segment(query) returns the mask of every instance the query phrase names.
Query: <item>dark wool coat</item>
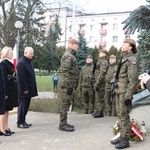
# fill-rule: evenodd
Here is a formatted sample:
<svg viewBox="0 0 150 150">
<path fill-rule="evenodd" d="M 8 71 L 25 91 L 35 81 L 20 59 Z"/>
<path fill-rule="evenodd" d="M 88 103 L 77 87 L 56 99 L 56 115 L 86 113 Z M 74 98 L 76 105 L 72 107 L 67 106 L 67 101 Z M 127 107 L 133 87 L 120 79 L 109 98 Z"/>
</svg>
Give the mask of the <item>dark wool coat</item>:
<svg viewBox="0 0 150 150">
<path fill-rule="evenodd" d="M 150 79 L 149 79 L 146 84 L 146 87 L 149 91 L 150 93 Z"/>
<path fill-rule="evenodd" d="M 17 85 L 16 78 L 16 74 L 13 63 L 12 63 L 8 60 L 6 59 L 1 62 L 3 74 L 4 74 L 5 84 L 5 96 L 9 96 L 8 97 L 6 100 L 6 110 L 8 110 L 8 111 L 13 109 L 13 107 L 17 107 L 18 105 Z"/>
<path fill-rule="evenodd" d="M 21 98 L 30 98 L 38 95 L 37 92 L 36 82 L 34 69 L 32 63 L 27 57 L 23 56 L 19 61 L 17 65 L 17 75 L 18 91 L 18 97 Z M 28 91 L 28 94 L 23 94 L 24 91 Z"/>
<path fill-rule="evenodd" d="M 4 88 L 5 84 L 3 73 L 1 67 L 1 63 L 0 65 L 0 115 L 4 114 L 5 112 L 5 94 L 4 90 L 5 86 Z"/>
</svg>

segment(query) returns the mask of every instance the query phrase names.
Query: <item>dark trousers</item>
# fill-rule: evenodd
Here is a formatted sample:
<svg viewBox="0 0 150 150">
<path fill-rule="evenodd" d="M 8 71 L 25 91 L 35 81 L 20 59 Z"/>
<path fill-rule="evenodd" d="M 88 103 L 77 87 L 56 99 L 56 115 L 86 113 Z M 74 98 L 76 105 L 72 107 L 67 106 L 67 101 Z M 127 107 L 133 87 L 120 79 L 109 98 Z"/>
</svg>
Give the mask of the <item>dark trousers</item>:
<svg viewBox="0 0 150 150">
<path fill-rule="evenodd" d="M 57 89 L 57 87 L 58 81 L 54 81 L 53 84 L 53 88 L 56 89 Z"/>
<path fill-rule="evenodd" d="M 30 104 L 31 98 L 21 98 L 19 99 L 18 112 L 18 116 L 17 121 L 18 119 L 17 124 L 22 124 L 26 121 L 26 117 Z"/>
</svg>

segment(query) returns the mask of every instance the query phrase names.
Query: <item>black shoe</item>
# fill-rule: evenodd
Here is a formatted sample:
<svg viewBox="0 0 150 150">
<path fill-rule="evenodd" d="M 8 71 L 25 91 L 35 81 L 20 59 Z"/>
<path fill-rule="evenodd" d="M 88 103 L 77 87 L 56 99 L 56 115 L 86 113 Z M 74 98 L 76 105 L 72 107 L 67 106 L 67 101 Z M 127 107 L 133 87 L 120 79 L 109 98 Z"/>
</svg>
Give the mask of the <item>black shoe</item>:
<svg viewBox="0 0 150 150">
<path fill-rule="evenodd" d="M 25 124 L 29 127 L 33 125 L 31 124 L 29 124 L 25 122 L 24 124 Z"/>
<path fill-rule="evenodd" d="M 124 149 L 130 147 L 129 141 L 124 139 L 120 139 L 122 140 L 117 144 L 115 146 L 116 149 Z"/>
<path fill-rule="evenodd" d="M 93 116 L 96 115 L 97 111 L 94 112 L 90 114 Z"/>
<path fill-rule="evenodd" d="M 74 127 L 74 125 L 71 125 L 67 123 L 66 125 L 69 127 L 75 128 Z"/>
<path fill-rule="evenodd" d="M 8 130 L 5 131 L 9 133 L 11 134 L 14 134 L 15 132 L 10 130 L 9 128 Z"/>
<path fill-rule="evenodd" d="M 0 131 L 0 136 L 11 136 L 11 134 L 9 132 L 5 131 L 4 132 Z"/>
<path fill-rule="evenodd" d="M 25 124 L 18 124 L 17 127 L 19 128 L 26 129 L 24 128 L 28 128 L 30 127 Z"/>
<path fill-rule="evenodd" d="M 121 137 L 118 137 L 118 138 L 110 141 L 110 143 L 114 145 L 118 144 L 121 140 Z"/>
<path fill-rule="evenodd" d="M 98 111 L 92 116 L 95 118 L 99 118 L 104 117 L 103 111 Z"/>
<path fill-rule="evenodd" d="M 73 132 L 74 131 L 74 127 L 71 127 L 66 124 L 64 125 L 59 125 L 59 130 L 64 131 Z"/>
</svg>

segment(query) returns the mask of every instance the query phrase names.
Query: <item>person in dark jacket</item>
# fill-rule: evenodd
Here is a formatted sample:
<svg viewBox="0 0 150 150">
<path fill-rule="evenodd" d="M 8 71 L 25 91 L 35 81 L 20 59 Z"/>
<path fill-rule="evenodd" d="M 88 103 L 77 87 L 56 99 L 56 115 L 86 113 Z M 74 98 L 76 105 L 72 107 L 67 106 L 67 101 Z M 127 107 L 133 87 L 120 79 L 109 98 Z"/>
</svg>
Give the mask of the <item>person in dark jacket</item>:
<svg viewBox="0 0 150 150">
<path fill-rule="evenodd" d="M 35 74 L 33 66 L 32 61 L 34 55 L 34 51 L 32 47 L 26 47 L 24 51 L 24 55 L 19 61 L 17 65 L 17 75 L 18 91 L 19 103 L 18 110 L 17 127 L 20 128 L 28 128 L 33 124 L 30 124 L 26 123 L 26 117 L 30 104 L 31 98 L 37 96 L 37 88 L 36 83 Z"/>
<path fill-rule="evenodd" d="M 0 115 L 3 115 L 5 112 L 5 96 L 4 89 L 5 83 L 3 73 L 1 67 L 1 62 L 0 64 Z"/>
<path fill-rule="evenodd" d="M 3 115 L 5 112 L 5 96 L 4 87 L 5 85 L 3 73 L 1 67 L 1 63 L 0 65 L 0 116 Z M 1 127 L 1 122 L 2 120 L 1 119 L 3 118 L 0 117 L 0 129 Z M 2 135 L 3 135 L 3 134 L 2 133 Z"/>
<path fill-rule="evenodd" d="M 4 87 L 5 89 L 5 83 L 3 73 L 1 67 L 1 62 L 0 65 L 0 115 L 3 115 L 5 112 L 5 92 Z M 0 129 L 1 127 L 1 116 L 0 118 Z"/>
<path fill-rule="evenodd" d="M 1 53 L 1 57 L 2 63 L 1 61 L 2 71 L 4 75 L 5 87 L 5 97 L 6 101 L 5 102 L 5 114 L 1 116 L 1 135 L 8 136 L 9 136 L 15 132 L 11 131 L 8 125 L 9 115 L 9 111 L 13 110 L 13 108 L 18 106 L 17 86 L 16 77 L 16 72 L 13 63 L 12 59 L 13 57 L 13 52 L 11 47 L 6 46 L 2 49 Z"/>
</svg>

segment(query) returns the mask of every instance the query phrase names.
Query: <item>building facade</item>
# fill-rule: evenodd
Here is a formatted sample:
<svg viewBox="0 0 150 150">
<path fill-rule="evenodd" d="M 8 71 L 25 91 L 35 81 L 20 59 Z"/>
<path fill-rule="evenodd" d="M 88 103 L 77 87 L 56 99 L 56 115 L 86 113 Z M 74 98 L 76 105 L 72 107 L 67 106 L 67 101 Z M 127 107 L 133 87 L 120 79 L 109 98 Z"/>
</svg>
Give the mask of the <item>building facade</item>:
<svg viewBox="0 0 150 150">
<path fill-rule="evenodd" d="M 107 13 L 93 14 L 89 14 L 75 13 L 75 15 L 73 15 L 72 10 L 71 10 L 67 8 L 62 8 L 62 10 L 59 9 L 60 12 L 59 19 L 62 30 L 62 34 L 60 41 L 58 41 L 58 46 L 66 46 L 67 41 L 72 37 L 78 38 L 78 32 L 79 32 L 84 35 L 89 47 L 94 48 L 95 46 L 98 47 L 100 46 L 107 50 L 109 50 L 111 46 L 115 46 L 118 50 L 120 48 L 125 38 L 132 38 L 136 40 L 137 40 L 138 33 L 132 34 L 134 35 L 126 34 L 125 35 L 125 30 L 123 30 L 123 26 L 125 25 L 121 23 L 129 16 L 131 12 L 117 12 Z M 50 12 L 46 15 L 51 16 Z M 49 22 L 52 22 L 52 19 L 50 19 Z M 55 11 L 57 11 L 56 8 Z"/>
</svg>

